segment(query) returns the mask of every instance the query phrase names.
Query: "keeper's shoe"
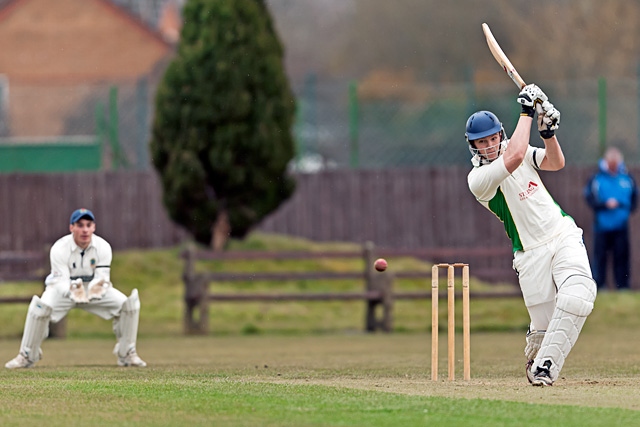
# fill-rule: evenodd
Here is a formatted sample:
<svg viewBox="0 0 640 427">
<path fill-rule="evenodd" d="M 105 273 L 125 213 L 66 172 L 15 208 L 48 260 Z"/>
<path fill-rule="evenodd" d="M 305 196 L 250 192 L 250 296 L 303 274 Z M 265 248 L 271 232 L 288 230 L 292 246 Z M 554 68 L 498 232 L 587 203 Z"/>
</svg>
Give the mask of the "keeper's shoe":
<svg viewBox="0 0 640 427">
<path fill-rule="evenodd" d="M 118 355 L 118 360 L 117 365 L 123 367 L 145 367 L 147 366 L 146 362 L 141 359 L 137 354 L 135 347 L 128 352 L 126 356 L 122 357 Z"/>
<path fill-rule="evenodd" d="M 542 386 L 540 387 L 548 386 L 553 386 L 553 381 L 550 376 L 550 372 L 549 368 L 551 367 L 551 361 L 548 360 L 543 363 L 543 365 L 536 368 L 536 372 L 533 373 L 533 377 L 530 381 L 533 386 Z"/>
<path fill-rule="evenodd" d="M 32 367 L 36 362 L 29 360 L 26 356 L 21 353 L 20 352 L 17 356 L 5 364 L 5 368 L 10 369 L 28 368 Z"/>
</svg>

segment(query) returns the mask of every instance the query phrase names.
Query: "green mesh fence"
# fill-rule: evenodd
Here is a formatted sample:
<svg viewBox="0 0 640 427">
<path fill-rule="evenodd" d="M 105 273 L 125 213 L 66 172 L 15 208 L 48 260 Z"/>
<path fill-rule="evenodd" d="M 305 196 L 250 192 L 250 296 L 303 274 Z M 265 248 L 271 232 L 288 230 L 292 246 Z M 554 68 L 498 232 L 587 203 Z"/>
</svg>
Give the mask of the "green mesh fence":
<svg viewBox="0 0 640 427">
<path fill-rule="evenodd" d="M 354 82 L 310 80 L 296 88 L 299 106 L 295 135 L 298 145 L 298 159 L 313 158 L 324 167 L 388 168 L 462 164 L 469 163 L 470 156 L 464 136 L 466 119 L 472 112 L 483 109 L 493 111 L 501 119 L 508 135 L 512 133 L 521 110 L 515 100 L 519 91 L 506 77 L 503 85 L 479 85 L 467 84 L 434 86 L 414 85 L 389 91 L 404 96 L 371 96 L 359 89 L 357 97 L 349 96 L 349 86 Z M 549 96 L 550 100 L 562 112 L 560 128 L 557 134 L 565 153 L 567 164 L 595 164 L 606 145 L 618 145 L 622 150 L 629 165 L 640 162 L 640 144 L 638 123 L 640 115 L 638 85 L 636 80 L 594 80 L 585 81 L 537 82 Z M 534 127 L 532 134 L 532 144 L 543 146 Z M 350 116 L 356 105 L 357 121 Z M 358 163 L 353 165 L 354 149 Z"/>
</svg>

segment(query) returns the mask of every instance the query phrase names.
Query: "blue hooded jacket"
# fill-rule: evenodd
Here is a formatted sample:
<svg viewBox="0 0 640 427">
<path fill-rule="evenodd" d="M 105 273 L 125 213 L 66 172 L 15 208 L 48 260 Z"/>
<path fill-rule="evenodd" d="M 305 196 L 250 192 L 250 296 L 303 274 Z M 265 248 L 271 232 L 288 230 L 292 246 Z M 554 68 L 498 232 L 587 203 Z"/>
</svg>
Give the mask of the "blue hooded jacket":
<svg viewBox="0 0 640 427">
<path fill-rule="evenodd" d="M 600 232 L 615 231 L 627 228 L 630 214 L 636 209 L 637 201 L 637 189 L 633 177 L 629 175 L 623 162 L 619 163 L 617 173 L 613 174 L 608 170 L 606 161 L 602 158 L 599 163 L 599 171 L 590 178 L 584 190 L 584 195 L 587 202 L 594 211 L 595 217 L 594 232 Z M 606 201 L 611 198 L 615 198 L 619 204 L 618 208 L 612 209 L 606 208 Z"/>
</svg>

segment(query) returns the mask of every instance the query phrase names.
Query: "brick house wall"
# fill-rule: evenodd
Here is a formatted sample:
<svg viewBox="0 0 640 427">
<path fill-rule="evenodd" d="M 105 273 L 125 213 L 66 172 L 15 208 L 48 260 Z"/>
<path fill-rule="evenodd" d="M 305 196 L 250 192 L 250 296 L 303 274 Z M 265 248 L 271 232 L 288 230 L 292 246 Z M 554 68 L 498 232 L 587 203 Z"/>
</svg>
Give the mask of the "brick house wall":
<svg viewBox="0 0 640 427">
<path fill-rule="evenodd" d="M 106 0 L 12 0 L 0 4 L 0 74 L 4 75 L 8 84 L 8 98 L 4 89 L 3 122 L 8 123 L 2 136 L 52 136 L 64 133 L 67 118 L 87 110 L 87 101 L 97 96 L 92 90 L 92 85 L 115 84 L 119 82 L 135 83 L 141 77 L 149 77 L 153 86 L 158 81 L 173 52 L 173 46 L 160 35 L 123 9 Z"/>
</svg>

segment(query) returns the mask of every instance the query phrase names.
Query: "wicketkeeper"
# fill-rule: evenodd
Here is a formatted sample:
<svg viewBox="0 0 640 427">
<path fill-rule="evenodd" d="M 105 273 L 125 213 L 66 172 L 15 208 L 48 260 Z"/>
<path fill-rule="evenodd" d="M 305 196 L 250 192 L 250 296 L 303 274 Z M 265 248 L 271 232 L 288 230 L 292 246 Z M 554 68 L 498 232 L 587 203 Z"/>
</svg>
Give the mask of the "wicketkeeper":
<svg viewBox="0 0 640 427">
<path fill-rule="evenodd" d="M 45 290 L 41 297 L 33 296 L 27 314 L 19 354 L 4 366 L 9 369 L 20 368 L 29 368 L 42 358 L 41 344 L 48 335 L 50 322 L 56 323 L 66 316 L 70 309 L 78 307 L 106 319 L 113 319 L 113 328 L 117 341 L 114 350 L 119 366 L 145 367 L 146 363 L 137 355 L 136 346 L 140 306 L 137 289 L 134 289 L 129 297 L 113 287 L 110 278 L 110 267 L 112 259 L 112 249 L 108 242 L 95 234 L 95 218 L 93 213 L 86 209 L 77 209 L 70 215 L 70 233 L 56 241 L 50 251 L 51 272 L 45 280 Z"/>
<path fill-rule="evenodd" d="M 555 135 L 560 119 L 560 113 L 538 86 L 531 84 L 524 87 L 517 98 L 522 107 L 522 113 L 511 138 L 507 139 L 503 125 L 493 113 L 481 110 L 470 116 L 466 125 L 466 137 L 472 156 L 473 168 L 468 176 L 468 185 L 477 200 L 501 220 L 512 243 L 514 255 L 513 268 L 517 272 L 526 307 L 530 316 L 530 326 L 526 337 L 527 379 L 535 386 L 550 386 L 556 381 L 570 351 L 575 344 L 587 317 L 591 313 L 597 292 L 583 238 L 583 232 L 552 198 L 539 177 L 537 170 L 556 171 L 564 167 L 564 155 Z M 529 145 L 531 127 L 535 116 L 537 116 L 538 131 L 544 143 L 544 149 Z"/>
</svg>

